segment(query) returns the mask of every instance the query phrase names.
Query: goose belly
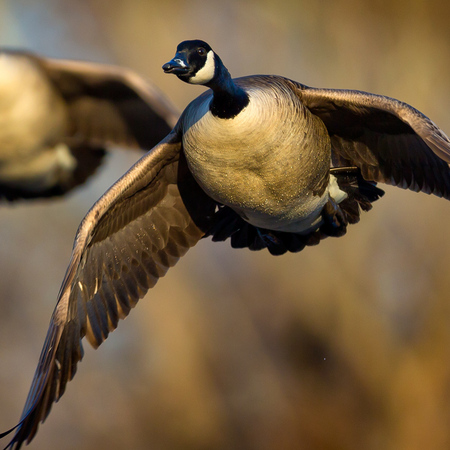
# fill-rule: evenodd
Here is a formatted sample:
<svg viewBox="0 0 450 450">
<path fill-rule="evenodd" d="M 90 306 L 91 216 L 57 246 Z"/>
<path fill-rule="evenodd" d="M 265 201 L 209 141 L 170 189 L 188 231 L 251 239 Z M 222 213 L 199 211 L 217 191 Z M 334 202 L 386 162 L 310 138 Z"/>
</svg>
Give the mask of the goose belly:
<svg viewBox="0 0 450 450">
<path fill-rule="evenodd" d="M 196 108 L 194 116 L 184 131 L 183 145 L 189 167 L 200 186 L 216 201 L 232 208 L 248 222 L 259 227 L 282 231 L 301 232 L 307 231 L 319 221 L 322 208 L 328 199 L 328 185 L 331 154 L 329 136 L 322 122 L 303 107 L 299 101 L 288 101 L 281 109 L 279 96 L 269 94 L 263 99 L 250 96 L 250 104 L 233 119 L 220 119 L 210 113 L 206 101 L 201 108 Z"/>
</svg>

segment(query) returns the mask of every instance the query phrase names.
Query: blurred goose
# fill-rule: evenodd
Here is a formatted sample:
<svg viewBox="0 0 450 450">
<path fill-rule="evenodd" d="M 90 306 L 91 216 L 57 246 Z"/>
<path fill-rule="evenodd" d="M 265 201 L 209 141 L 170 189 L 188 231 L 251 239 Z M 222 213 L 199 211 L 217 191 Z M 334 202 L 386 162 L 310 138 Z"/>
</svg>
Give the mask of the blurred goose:
<svg viewBox="0 0 450 450">
<path fill-rule="evenodd" d="M 101 163 L 105 147 L 114 145 L 143 148 L 149 150 L 170 132 L 179 116 L 176 110 L 157 89 L 130 70 L 112 66 L 73 61 L 45 59 L 26 52 L 1 50 L 0 55 L 0 197 L 8 199 L 45 197 L 63 194 L 85 181 Z"/>
<path fill-rule="evenodd" d="M 14 436 L 8 447 L 16 449 L 33 438 L 40 422 L 46 418 L 53 403 L 62 396 L 83 355 L 82 338 L 86 336 L 91 345 L 98 347 L 146 293 L 188 249 L 206 235 L 217 241 L 231 238 L 232 247 L 265 248 L 275 254 L 300 250 L 330 235 L 339 236 L 345 233 L 347 224 L 359 221 L 360 209 L 366 210 L 384 193 L 374 185 L 379 181 L 450 199 L 450 141 L 442 131 L 421 113 L 405 103 L 386 97 L 355 91 L 311 88 L 279 76 L 254 76 L 232 79 L 219 57 L 206 42 L 196 40 L 179 43 L 175 57 L 162 68 L 187 83 L 204 85 L 210 88 L 187 106 L 174 129 L 163 140 L 144 156 L 98 200 L 83 220 L 76 235 L 72 256 L 63 282 L 28 398 Z"/>
</svg>

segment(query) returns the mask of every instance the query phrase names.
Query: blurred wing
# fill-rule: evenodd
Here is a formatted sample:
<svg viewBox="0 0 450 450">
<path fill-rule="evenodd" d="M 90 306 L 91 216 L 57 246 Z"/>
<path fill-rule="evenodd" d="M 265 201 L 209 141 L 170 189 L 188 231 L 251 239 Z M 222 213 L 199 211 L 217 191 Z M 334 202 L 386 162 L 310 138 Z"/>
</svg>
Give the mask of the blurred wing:
<svg viewBox="0 0 450 450">
<path fill-rule="evenodd" d="M 47 416 L 53 403 L 63 395 L 67 382 L 71 380 L 83 355 L 81 339 L 85 336 L 94 347 L 99 346 L 118 325 L 118 320 L 127 316 L 130 310 L 171 266 L 204 235 L 203 226 L 214 212 L 215 204 L 196 184 L 186 167 L 179 137 L 173 133 L 142 158 L 99 199 L 83 220 L 76 235 L 72 256 L 58 298 L 38 365 L 20 422 L 9 447 L 20 448 L 21 444 L 32 439 L 39 425 Z"/>
<path fill-rule="evenodd" d="M 422 191 L 450 199 L 450 142 L 448 137 L 428 118 L 420 112 L 407 104 L 391 98 L 358 91 L 344 90 L 318 89 L 299 85 L 300 89 L 299 95 L 307 108 L 323 120 L 330 134 L 334 159 L 338 165 L 343 164 L 355 165 L 360 168 L 363 176 L 367 180 L 383 182 L 416 191 Z"/>
<path fill-rule="evenodd" d="M 69 136 L 77 144 L 87 143 L 100 146 L 109 145 L 122 145 L 150 149 L 163 139 L 174 127 L 179 116 L 179 112 L 157 88 L 134 72 L 125 68 L 77 61 L 45 59 L 41 58 L 40 63 L 69 106 L 70 125 Z"/>
</svg>

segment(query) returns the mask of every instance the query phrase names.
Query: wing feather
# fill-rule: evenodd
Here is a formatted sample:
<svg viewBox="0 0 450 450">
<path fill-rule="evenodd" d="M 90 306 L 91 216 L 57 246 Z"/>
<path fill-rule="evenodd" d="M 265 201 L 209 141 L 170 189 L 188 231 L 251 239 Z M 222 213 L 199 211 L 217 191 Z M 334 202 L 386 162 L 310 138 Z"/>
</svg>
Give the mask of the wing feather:
<svg viewBox="0 0 450 450">
<path fill-rule="evenodd" d="M 71 126 L 68 133 L 71 140 L 77 143 L 84 142 L 93 145 L 122 145 L 150 149 L 165 137 L 175 125 L 180 113 L 160 90 L 132 70 L 116 66 L 69 60 L 38 58 L 41 65 L 68 104 Z"/>
<path fill-rule="evenodd" d="M 392 98 L 359 91 L 322 89 L 312 88 L 298 84 L 298 94 L 309 109 L 323 120 L 331 136 L 332 149 L 338 158 L 343 158 L 350 165 L 355 165 L 360 168 L 364 178 L 371 181 L 379 181 L 416 191 L 421 191 L 450 199 L 450 139 L 430 119 L 410 105 Z"/>
<path fill-rule="evenodd" d="M 19 449 L 24 441 L 30 442 L 36 432 L 39 424 L 48 414 L 53 403 L 63 395 L 67 382 L 71 380 L 83 355 L 82 338 L 86 337 L 94 347 L 98 347 L 117 326 L 119 319 L 126 317 L 139 300 L 204 234 L 205 217 L 212 216 L 216 204 L 201 191 L 186 168 L 179 135 L 173 133 L 142 158 L 98 200 L 82 222 L 77 233 L 70 263 L 58 297 L 58 303 L 52 316 L 48 332 L 23 413 L 15 434 L 7 448 Z M 197 206 L 192 210 L 187 207 L 190 203 Z"/>
</svg>

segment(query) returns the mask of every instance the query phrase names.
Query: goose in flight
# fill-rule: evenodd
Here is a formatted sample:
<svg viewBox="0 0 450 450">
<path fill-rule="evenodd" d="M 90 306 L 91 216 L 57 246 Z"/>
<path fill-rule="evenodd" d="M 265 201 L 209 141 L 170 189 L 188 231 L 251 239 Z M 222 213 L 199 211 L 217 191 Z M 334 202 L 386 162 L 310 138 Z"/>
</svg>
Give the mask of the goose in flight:
<svg viewBox="0 0 450 450">
<path fill-rule="evenodd" d="M 163 66 L 163 70 L 190 84 L 199 84 L 210 88 L 187 106 L 172 131 L 146 154 L 95 203 L 81 223 L 76 234 L 72 255 L 58 297 L 38 365 L 22 415 L 8 448 L 17 449 L 34 437 L 39 425 L 49 414 L 52 404 L 62 396 L 83 355 L 82 340 L 85 336 L 91 345 L 97 348 L 155 283 L 201 238 L 209 236 L 215 241 L 229 240 L 233 248 L 266 249 L 275 255 L 302 250 L 305 246 L 317 244 L 328 236 L 343 236 L 349 224 L 358 222 L 361 210 L 368 210 L 384 192 L 375 185 L 381 182 L 450 199 L 450 140 L 428 117 L 405 103 L 391 98 L 359 91 L 312 88 L 280 76 L 259 75 L 233 79 L 219 57 L 206 42 L 195 40 L 180 43 L 174 58 Z"/>
<path fill-rule="evenodd" d="M 22 51 L 0 50 L 0 199 L 13 200 L 25 198 L 29 199 L 62 195 L 84 182 L 99 166 L 105 153 L 105 147 L 114 146 L 134 147 L 149 150 L 169 133 L 179 117 L 178 112 L 158 89 L 130 70 L 118 67 L 77 61 L 49 59 Z"/>
</svg>

